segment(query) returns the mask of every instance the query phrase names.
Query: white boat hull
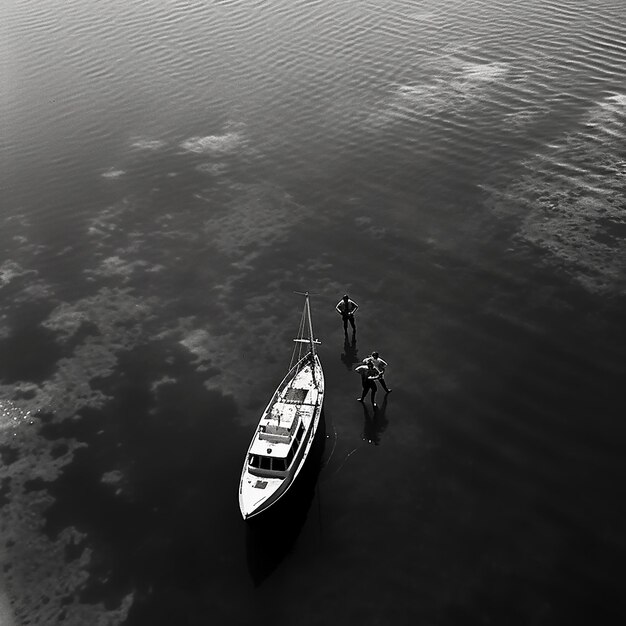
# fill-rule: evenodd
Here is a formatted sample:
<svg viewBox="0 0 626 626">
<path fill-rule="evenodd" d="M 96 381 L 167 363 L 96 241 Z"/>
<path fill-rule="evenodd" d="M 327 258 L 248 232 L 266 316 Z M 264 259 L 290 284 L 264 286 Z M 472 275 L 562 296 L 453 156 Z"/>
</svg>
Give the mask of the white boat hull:
<svg viewBox="0 0 626 626">
<path fill-rule="evenodd" d="M 311 450 L 320 421 L 324 394 L 324 381 L 322 368 L 317 354 L 309 353 L 289 371 L 275 392 L 264 412 L 247 452 L 239 486 L 239 503 L 242 516 L 246 521 L 267 510 L 285 495 L 300 473 Z M 275 434 L 269 432 L 271 424 L 282 423 L 282 431 L 293 430 L 292 434 L 282 434 L 280 427 L 274 428 Z M 286 466 L 283 470 L 274 470 L 274 464 L 282 466 L 283 461 Z M 260 467 L 260 464 L 269 464 L 271 459 L 271 467 Z M 280 415 L 277 423 L 275 415 Z M 288 461 L 291 451 L 293 457 Z"/>
</svg>

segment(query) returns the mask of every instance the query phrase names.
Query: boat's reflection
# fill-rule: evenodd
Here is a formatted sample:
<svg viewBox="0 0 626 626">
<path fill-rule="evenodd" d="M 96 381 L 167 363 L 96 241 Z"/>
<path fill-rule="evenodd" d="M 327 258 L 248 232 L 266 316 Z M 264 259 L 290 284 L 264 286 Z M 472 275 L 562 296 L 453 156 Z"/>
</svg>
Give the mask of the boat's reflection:
<svg viewBox="0 0 626 626">
<path fill-rule="evenodd" d="M 308 516 L 314 497 L 326 439 L 325 417 L 323 409 L 319 426 L 309 455 L 296 481 L 278 502 L 262 514 L 246 522 L 246 544 L 248 569 L 254 583 L 257 587 L 273 572 L 293 548 Z"/>
</svg>

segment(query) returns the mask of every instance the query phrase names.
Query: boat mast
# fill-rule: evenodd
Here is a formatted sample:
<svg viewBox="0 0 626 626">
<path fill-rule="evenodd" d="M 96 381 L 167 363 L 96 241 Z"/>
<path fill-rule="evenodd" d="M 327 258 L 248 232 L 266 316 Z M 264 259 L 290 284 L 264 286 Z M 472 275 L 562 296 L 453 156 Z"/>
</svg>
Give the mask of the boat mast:
<svg viewBox="0 0 626 626">
<path fill-rule="evenodd" d="M 312 356 L 315 356 L 315 342 L 313 334 L 311 314 L 310 308 L 309 297 L 309 293 L 305 291 L 305 305 L 307 313 L 307 317 L 309 328 L 309 333 L 310 347 Z"/>
<path fill-rule="evenodd" d="M 315 339 L 313 334 L 310 304 L 310 299 L 309 292 L 300 292 L 296 291 L 297 294 L 305 296 L 305 304 L 302 313 L 299 332 L 302 335 L 298 338 L 294 339 L 295 342 L 304 344 L 308 343 L 310 347 L 310 352 L 312 357 L 316 357 L 316 352 L 315 345 L 320 343 L 322 343 Z M 304 337 L 305 331 L 304 325 L 307 324 L 309 337 L 307 338 Z M 292 361 L 295 356 L 295 349 L 294 352 L 294 356 Z"/>
<path fill-rule="evenodd" d="M 305 307 L 307 315 L 307 319 L 309 328 L 309 339 L 311 355 L 311 372 L 313 383 L 317 386 L 317 382 L 315 374 L 315 354 L 316 356 L 315 345 L 316 341 L 313 334 L 311 314 L 309 296 L 308 290 L 305 294 Z"/>
</svg>

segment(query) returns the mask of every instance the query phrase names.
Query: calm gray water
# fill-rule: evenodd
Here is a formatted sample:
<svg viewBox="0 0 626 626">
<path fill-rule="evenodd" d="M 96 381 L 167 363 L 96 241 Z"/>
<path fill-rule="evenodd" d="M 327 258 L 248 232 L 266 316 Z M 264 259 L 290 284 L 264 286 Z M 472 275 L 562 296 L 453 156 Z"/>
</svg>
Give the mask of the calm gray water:
<svg viewBox="0 0 626 626">
<path fill-rule="evenodd" d="M 379 0 L 170 1 L 15 1 L 4 3 L 0 40 L 0 146 L 2 193 L 0 213 L 0 624 L 136 625 L 263 624 L 584 625 L 624 623 L 623 564 L 626 555 L 625 366 L 626 235 L 626 10 L 622 0 Z M 288 364 L 302 303 L 293 290 L 309 290 L 326 379 L 325 421 L 307 473 L 279 513 L 253 528 L 241 521 L 237 501 L 238 476 L 255 423 Z M 352 367 L 375 349 L 388 361 L 390 394 L 377 412 L 354 401 L 361 387 Z M 356 340 L 345 339 L 333 306 L 346 290 L 360 305 Z"/>
</svg>

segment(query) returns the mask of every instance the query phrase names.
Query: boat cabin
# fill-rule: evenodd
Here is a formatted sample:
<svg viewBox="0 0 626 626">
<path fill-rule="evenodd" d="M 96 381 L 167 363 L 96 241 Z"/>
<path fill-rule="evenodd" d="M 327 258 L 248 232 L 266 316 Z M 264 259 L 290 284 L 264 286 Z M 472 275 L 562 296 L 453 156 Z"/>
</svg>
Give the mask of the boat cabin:
<svg viewBox="0 0 626 626">
<path fill-rule="evenodd" d="M 248 462 L 249 471 L 254 474 L 261 476 L 276 477 L 281 477 L 285 475 L 289 469 L 293 460 L 296 456 L 305 432 L 304 425 L 300 422 L 294 438 L 290 445 L 284 447 L 284 450 L 276 447 L 263 449 L 259 450 L 259 446 L 253 446 L 252 450 L 249 455 Z M 278 456 L 285 451 L 284 456 Z"/>
<path fill-rule="evenodd" d="M 272 404 L 271 408 L 263 417 L 260 422 L 257 433 L 250 450 L 248 460 L 249 471 L 255 475 L 271 477 L 282 477 L 286 476 L 293 460 L 296 456 L 305 433 L 305 426 L 301 418 L 302 405 L 309 390 L 289 388 Z"/>
</svg>

